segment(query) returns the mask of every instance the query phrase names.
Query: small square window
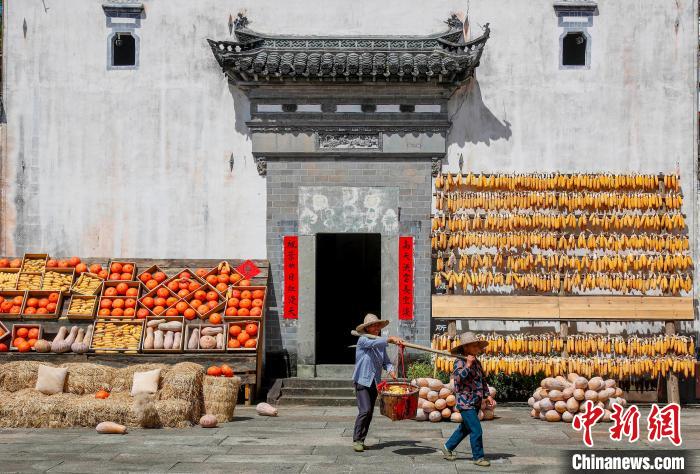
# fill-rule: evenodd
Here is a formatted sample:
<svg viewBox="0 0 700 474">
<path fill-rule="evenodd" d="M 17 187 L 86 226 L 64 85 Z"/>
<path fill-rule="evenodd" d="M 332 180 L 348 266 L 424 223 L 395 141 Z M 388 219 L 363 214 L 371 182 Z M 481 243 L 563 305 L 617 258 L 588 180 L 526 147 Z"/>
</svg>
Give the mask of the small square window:
<svg viewBox="0 0 700 474">
<path fill-rule="evenodd" d="M 129 33 L 116 33 L 112 39 L 112 66 L 136 66 L 136 42 L 134 37 Z"/>
<path fill-rule="evenodd" d="M 562 66 L 586 66 L 587 49 L 588 41 L 584 33 L 582 32 L 569 32 L 564 37 L 562 41 Z"/>
</svg>

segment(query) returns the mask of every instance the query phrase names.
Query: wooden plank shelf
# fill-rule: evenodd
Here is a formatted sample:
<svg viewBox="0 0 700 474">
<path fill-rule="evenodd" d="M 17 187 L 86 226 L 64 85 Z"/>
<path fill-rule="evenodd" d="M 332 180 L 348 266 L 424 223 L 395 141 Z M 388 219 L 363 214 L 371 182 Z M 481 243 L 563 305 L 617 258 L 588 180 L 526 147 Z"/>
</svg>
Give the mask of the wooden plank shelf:
<svg viewBox="0 0 700 474">
<path fill-rule="evenodd" d="M 693 298 L 689 297 L 604 296 L 506 296 L 432 295 L 432 317 L 436 319 L 532 320 L 613 321 L 681 321 L 694 319 L 694 311 Z"/>
</svg>

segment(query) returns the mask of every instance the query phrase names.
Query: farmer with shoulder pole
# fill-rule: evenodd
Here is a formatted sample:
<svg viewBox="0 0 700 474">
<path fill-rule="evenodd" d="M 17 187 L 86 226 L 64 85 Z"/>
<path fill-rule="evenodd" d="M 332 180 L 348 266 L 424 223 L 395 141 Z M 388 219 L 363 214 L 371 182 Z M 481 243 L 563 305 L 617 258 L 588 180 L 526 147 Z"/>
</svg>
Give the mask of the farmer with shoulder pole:
<svg viewBox="0 0 700 474">
<path fill-rule="evenodd" d="M 388 343 L 401 345 L 405 342 L 397 336 L 380 337 L 381 330 L 389 324 L 389 320 L 381 320 L 375 315 L 370 313 L 365 316 L 364 322 L 356 327 L 356 332 L 360 335 L 356 348 L 356 359 L 353 378 L 359 413 L 356 419 L 353 436 L 353 449 L 357 452 L 362 452 L 365 448 L 364 441 L 367 435 L 378 393 L 377 386 L 381 379 L 382 368 L 386 369 L 392 378 L 396 380 L 396 374 L 386 351 Z"/>
<path fill-rule="evenodd" d="M 458 445 L 465 437 L 469 436 L 474 464 L 483 467 L 489 467 L 491 463 L 484 458 L 482 431 L 478 415 L 483 400 L 486 400 L 486 407 L 492 407 L 496 404 L 489 394 L 482 367 L 477 357 L 488 345 L 488 341 L 479 341 L 472 332 L 467 332 L 460 335 L 459 344 L 450 351 L 454 355 L 467 357 L 455 359 L 452 377 L 457 401 L 456 405 L 462 416 L 462 422 L 441 449 L 446 460 L 454 461 L 457 457 L 454 451 Z"/>
</svg>

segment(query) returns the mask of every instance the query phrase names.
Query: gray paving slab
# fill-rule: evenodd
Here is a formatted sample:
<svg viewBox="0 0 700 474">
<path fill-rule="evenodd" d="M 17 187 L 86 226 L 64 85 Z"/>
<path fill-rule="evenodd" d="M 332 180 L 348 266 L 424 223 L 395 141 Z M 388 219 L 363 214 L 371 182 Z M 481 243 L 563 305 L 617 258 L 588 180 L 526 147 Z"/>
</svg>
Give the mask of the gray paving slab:
<svg viewBox="0 0 700 474">
<path fill-rule="evenodd" d="M 131 462 L 100 462 L 100 463 L 85 461 L 72 461 L 68 460 L 48 470 L 49 473 L 59 472 L 79 474 L 102 473 L 151 472 L 167 472 L 170 468 L 174 466 L 175 462 L 164 461 L 159 463 L 141 462 L 137 461 Z"/>
<path fill-rule="evenodd" d="M 268 463 L 258 460 L 251 460 L 247 466 L 240 466 L 236 465 L 234 471 L 231 463 L 210 463 L 205 465 L 201 463 L 178 463 L 170 469 L 170 472 L 191 473 L 222 473 L 231 474 L 233 471 L 236 474 L 244 474 L 253 473 L 257 474 L 274 473 L 300 473 L 305 466 L 305 463 L 286 463 L 282 464 L 276 463 Z"/>
<path fill-rule="evenodd" d="M 16 460 L 10 464 L 3 464 L 0 468 L 0 472 L 4 473 L 15 473 L 38 472 L 45 472 L 53 467 L 61 464 L 61 460 L 26 461 L 20 460 Z"/>
</svg>

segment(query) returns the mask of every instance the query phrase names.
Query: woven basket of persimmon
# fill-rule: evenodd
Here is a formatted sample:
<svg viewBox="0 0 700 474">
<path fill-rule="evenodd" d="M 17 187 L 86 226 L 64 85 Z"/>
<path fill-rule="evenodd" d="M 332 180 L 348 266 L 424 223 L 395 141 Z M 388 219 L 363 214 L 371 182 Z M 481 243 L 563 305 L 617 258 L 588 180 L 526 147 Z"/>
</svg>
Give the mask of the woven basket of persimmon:
<svg viewBox="0 0 700 474">
<path fill-rule="evenodd" d="M 419 393 L 419 389 L 407 383 L 397 382 L 393 383 L 386 383 L 380 391 L 379 395 L 380 407 L 380 413 L 393 421 L 409 419 L 414 419 L 417 413 Z"/>
</svg>

